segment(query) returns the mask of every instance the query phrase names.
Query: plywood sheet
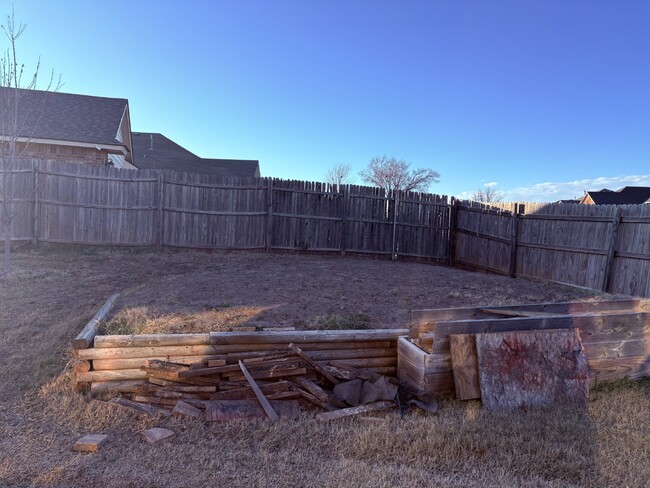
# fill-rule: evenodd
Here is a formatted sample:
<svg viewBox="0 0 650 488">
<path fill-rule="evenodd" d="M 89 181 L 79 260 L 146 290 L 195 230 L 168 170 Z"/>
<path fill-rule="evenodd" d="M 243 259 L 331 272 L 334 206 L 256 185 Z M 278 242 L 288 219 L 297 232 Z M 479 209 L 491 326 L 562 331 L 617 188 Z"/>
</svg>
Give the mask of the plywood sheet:
<svg viewBox="0 0 650 488">
<path fill-rule="evenodd" d="M 530 407 L 548 406 L 554 403 L 568 403 L 585 404 L 588 396 L 589 380 L 589 372 L 578 329 L 526 331 L 476 334 L 476 344 L 478 360 L 481 396 L 484 407 L 491 410 Z"/>
</svg>

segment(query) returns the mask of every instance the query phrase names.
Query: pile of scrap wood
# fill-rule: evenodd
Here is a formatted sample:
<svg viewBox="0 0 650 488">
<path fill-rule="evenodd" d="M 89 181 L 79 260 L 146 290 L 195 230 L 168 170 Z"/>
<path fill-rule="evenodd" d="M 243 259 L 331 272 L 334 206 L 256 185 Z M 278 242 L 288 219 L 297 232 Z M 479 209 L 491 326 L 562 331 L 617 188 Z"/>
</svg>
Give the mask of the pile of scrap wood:
<svg viewBox="0 0 650 488">
<path fill-rule="evenodd" d="M 160 360 L 147 360 L 140 368 L 146 375 L 146 383 L 137 386 L 128 398 L 123 396 L 109 400 L 113 404 L 147 413 L 201 418 L 210 421 L 268 417 L 273 420 L 283 417 L 289 418 L 299 416 L 302 409 L 317 409 L 323 411 L 316 416 L 320 420 L 326 421 L 353 415 L 396 408 L 397 381 L 369 370 L 351 366 L 345 362 L 333 360 L 323 366 L 298 346 L 291 343 L 286 350 L 254 351 L 232 354 L 220 359 L 208 359 L 188 365 Z"/>
<path fill-rule="evenodd" d="M 454 394 L 459 399 L 480 399 L 487 408 L 545 405 L 559 401 L 584 403 L 590 383 L 627 376 L 635 378 L 650 374 L 650 359 L 647 354 L 647 338 L 650 331 L 650 314 L 643 299 L 536 304 L 495 307 L 476 307 L 411 311 L 408 337 L 400 338 L 398 344 L 398 377 L 413 388 L 436 395 Z"/>
</svg>

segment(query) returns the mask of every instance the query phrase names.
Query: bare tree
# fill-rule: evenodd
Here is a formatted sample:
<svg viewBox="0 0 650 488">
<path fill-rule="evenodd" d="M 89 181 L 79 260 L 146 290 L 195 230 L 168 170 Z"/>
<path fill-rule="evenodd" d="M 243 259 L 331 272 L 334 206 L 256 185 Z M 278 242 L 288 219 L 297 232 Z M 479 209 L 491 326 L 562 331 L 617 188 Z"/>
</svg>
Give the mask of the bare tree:
<svg viewBox="0 0 650 488">
<path fill-rule="evenodd" d="M 501 191 L 500 191 L 496 185 L 485 185 L 484 187 L 479 189 L 475 190 L 471 197 L 471 200 L 484 203 L 499 202 L 503 201 L 505 194 Z"/>
<path fill-rule="evenodd" d="M 367 168 L 361 171 L 360 175 L 363 181 L 372 185 L 383 188 L 388 192 L 393 190 L 426 192 L 432 183 L 439 181 L 440 174 L 438 172 L 425 168 L 410 170 L 410 164 L 403 160 L 392 157 L 381 156 L 372 158 Z"/>
<path fill-rule="evenodd" d="M 339 163 L 334 166 L 327 171 L 326 176 L 326 182 L 332 185 L 336 185 L 338 186 L 352 183 L 352 172 L 351 167 L 347 164 L 343 163 Z"/>
<path fill-rule="evenodd" d="M 14 209 L 14 203 L 15 195 L 13 181 L 13 175 L 16 171 L 18 162 L 26 153 L 30 138 L 29 129 L 26 125 L 26 120 L 31 119 L 33 123 L 37 118 L 26 116 L 25 110 L 21 110 L 21 99 L 25 95 L 24 90 L 36 90 L 40 66 L 40 60 L 38 60 L 33 75 L 26 81 L 22 81 L 26 66 L 18 61 L 16 44 L 26 28 L 25 24 L 15 24 L 13 9 L 11 15 L 6 16 L 5 23 L 1 27 L 9 45 L 0 60 L 0 87 L 3 95 L 0 99 L 0 174 L 2 178 L 2 184 L 0 190 L 0 221 L 3 230 L 4 244 L 3 273 L 8 273 L 12 270 L 11 247 L 11 223 L 15 216 Z M 54 76 L 53 71 L 49 83 L 45 91 L 52 90 Z M 59 89 L 61 85 L 60 80 L 54 89 Z"/>
</svg>

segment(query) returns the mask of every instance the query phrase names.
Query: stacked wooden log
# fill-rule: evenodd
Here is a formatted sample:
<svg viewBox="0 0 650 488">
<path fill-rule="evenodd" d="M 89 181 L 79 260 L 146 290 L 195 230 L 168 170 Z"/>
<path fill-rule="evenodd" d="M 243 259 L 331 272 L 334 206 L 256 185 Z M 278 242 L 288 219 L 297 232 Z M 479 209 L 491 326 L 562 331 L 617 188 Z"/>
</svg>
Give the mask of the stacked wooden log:
<svg viewBox="0 0 650 488">
<path fill-rule="evenodd" d="M 266 354 L 271 356 L 285 353 L 290 343 L 296 344 L 318 364 L 324 365 L 331 361 L 348 366 L 367 369 L 383 375 L 395 376 L 397 363 L 397 340 L 400 335 L 405 335 L 407 331 L 402 329 L 383 330 L 317 331 L 288 331 L 236 332 L 193 334 L 168 334 L 95 336 L 93 348 L 76 350 L 77 362 L 74 366 L 77 384 L 89 384 L 92 394 L 107 393 L 128 393 L 148 382 L 148 372 L 140 368 L 152 360 L 160 360 L 188 366 L 202 363 L 207 367 L 218 367 L 225 361 L 224 365 L 234 365 L 239 360 L 244 360 Z M 233 373 L 241 378 L 241 372 Z"/>
</svg>

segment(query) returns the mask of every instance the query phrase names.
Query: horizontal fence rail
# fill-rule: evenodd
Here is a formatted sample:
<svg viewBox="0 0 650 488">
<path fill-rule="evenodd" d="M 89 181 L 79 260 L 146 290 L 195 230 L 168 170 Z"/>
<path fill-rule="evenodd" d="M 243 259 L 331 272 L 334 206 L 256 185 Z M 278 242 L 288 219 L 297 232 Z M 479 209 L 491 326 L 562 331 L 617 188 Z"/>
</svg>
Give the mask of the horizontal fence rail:
<svg viewBox="0 0 650 488">
<path fill-rule="evenodd" d="M 646 297 L 650 296 L 650 205 L 598 205 L 525 203 L 521 204 L 503 203 L 484 205 L 473 202 L 457 202 L 454 262 L 460 265 L 512 276 L 537 278 L 571 284 L 607 292 Z"/>
<path fill-rule="evenodd" d="M 205 249 L 255 249 L 377 254 L 395 257 L 404 256 L 444 261 L 450 260 L 451 204 L 446 196 L 415 193 L 388 193 L 381 189 L 350 185 L 336 186 L 327 184 L 266 178 L 233 178 L 155 170 L 129 170 L 43 160 L 20 161 L 6 176 L 10 181 L 13 218 L 11 229 L 11 240 L 94 245 L 156 246 Z"/>
<path fill-rule="evenodd" d="M 569 204 L 513 203 L 479 204 L 431 194 L 387 192 L 379 188 L 263 178 L 232 178 L 157 170 L 129 170 L 43 160 L 17 162 L 7 173 L 0 172 L 0 183 L 7 177 L 12 218 L 10 240 L 92 245 L 157 246 L 204 249 L 248 249 L 348 253 L 419 258 L 517 277 L 530 277 L 566 283 L 609 292 L 648 297 L 650 293 L 650 205 L 604 206 Z"/>
</svg>

